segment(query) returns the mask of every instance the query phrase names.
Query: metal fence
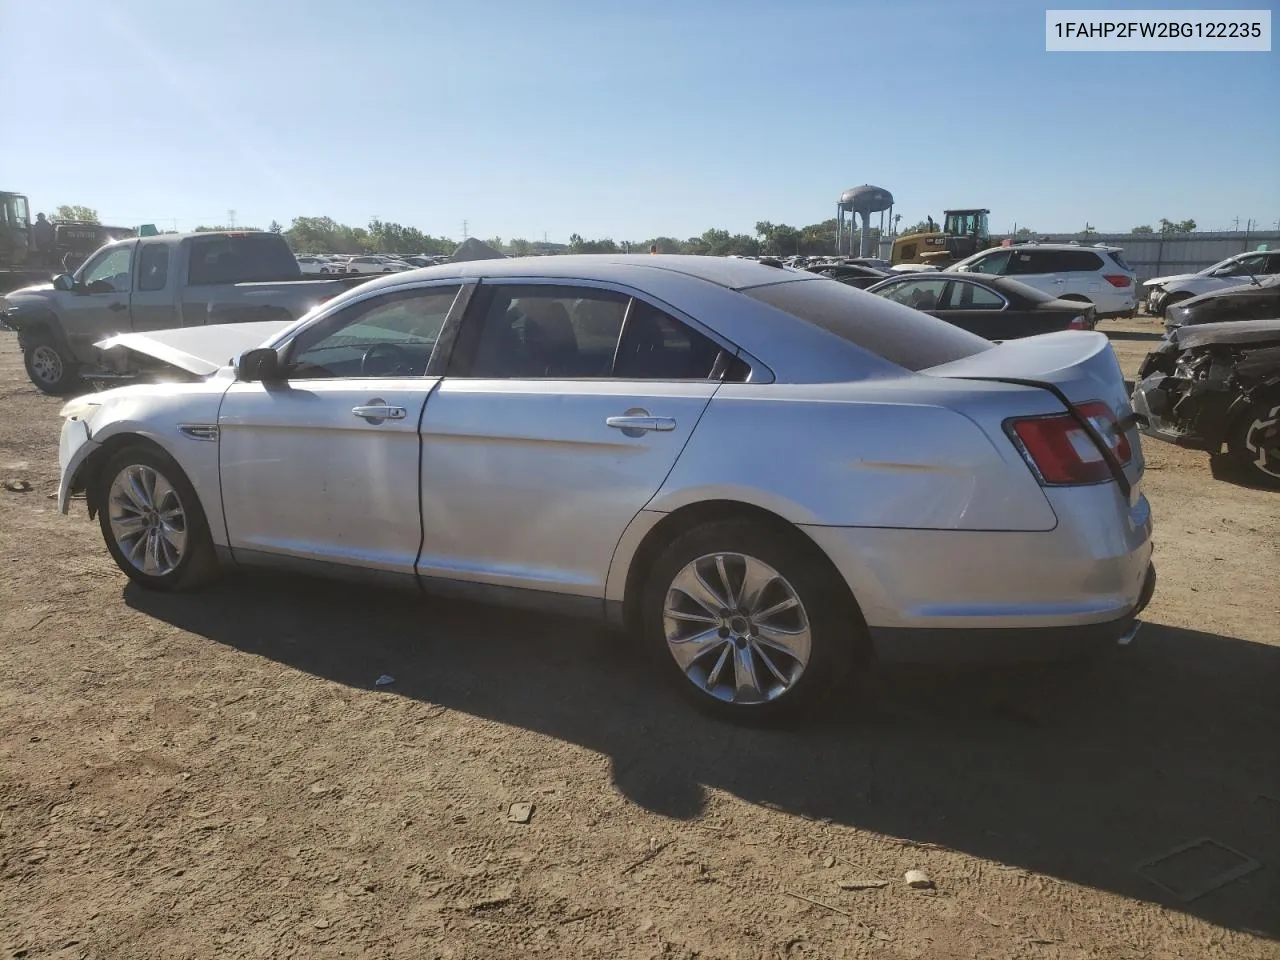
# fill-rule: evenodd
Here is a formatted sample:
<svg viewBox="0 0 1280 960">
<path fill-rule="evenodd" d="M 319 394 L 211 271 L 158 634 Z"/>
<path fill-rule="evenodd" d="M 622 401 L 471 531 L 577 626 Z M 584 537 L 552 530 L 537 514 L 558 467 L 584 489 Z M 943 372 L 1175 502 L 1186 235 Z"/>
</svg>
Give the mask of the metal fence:
<svg viewBox="0 0 1280 960">
<path fill-rule="evenodd" d="M 1101 243 L 1123 248 L 1123 257 L 1138 275 L 1140 282 L 1154 277 L 1194 272 L 1236 254 L 1257 249 L 1264 243 L 1269 250 L 1280 250 L 1280 232 L 1274 231 L 1227 231 L 1180 234 L 1082 234 L 1036 233 L 1036 239 L 1048 238 L 1051 242 L 1076 242 L 1084 246 Z M 885 258 L 892 239 L 887 238 L 881 244 L 881 256 Z"/>
</svg>

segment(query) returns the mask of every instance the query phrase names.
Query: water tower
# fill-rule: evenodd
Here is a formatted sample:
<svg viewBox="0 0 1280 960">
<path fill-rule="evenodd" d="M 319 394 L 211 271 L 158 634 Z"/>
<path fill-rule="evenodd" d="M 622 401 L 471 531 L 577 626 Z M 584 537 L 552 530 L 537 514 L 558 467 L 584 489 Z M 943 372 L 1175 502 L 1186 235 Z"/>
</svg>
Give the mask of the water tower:
<svg viewBox="0 0 1280 960">
<path fill-rule="evenodd" d="M 884 236 L 885 212 L 888 211 L 892 222 L 893 197 L 889 191 L 880 187 L 865 184 L 844 191 L 838 200 L 836 254 L 854 255 L 854 238 L 857 216 L 861 213 L 862 223 L 857 255 L 865 257 L 874 255 L 870 249 L 870 215 L 880 213 L 880 233 Z"/>
</svg>

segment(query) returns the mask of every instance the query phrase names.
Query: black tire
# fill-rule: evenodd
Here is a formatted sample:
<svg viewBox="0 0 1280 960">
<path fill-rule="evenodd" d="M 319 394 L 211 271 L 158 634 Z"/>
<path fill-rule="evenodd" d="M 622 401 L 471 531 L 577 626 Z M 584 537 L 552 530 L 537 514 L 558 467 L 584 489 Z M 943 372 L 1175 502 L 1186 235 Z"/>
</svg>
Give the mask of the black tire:
<svg viewBox="0 0 1280 960">
<path fill-rule="evenodd" d="M 1243 412 L 1233 423 L 1227 439 L 1228 455 L 1237 468 L 1254 484 L 1271 489 L 1280 489 L 1280 394 L 1273 393 L 1258 400 Z"/>
<path fill-rule="evenodd" d="M 642 597 L 641 616 L 643 643 L 661 672 L 694 706 L 711 715 L 741 723 L 762 724 L 794 719 L 812 711 L 845 681 L 854 666 L 868 662 L 865 626 L 842 581 L 816 547 L 795 530 L 790 532 L 750 520 L 729 519 L 701 524 L 677 538 L 660 554 L 649 572 Z M 715 633 L 723 642 L 712 639 L 704 656 L 695 657 L 699 679 L 691 679 L 676 659 L 668 643 L 664 610 L 676 576 L 695 560 L 718 554 L 738 554 L 768 565 L 791 588 L 809 628 L 810 639 L 807 662 L 789 684 L 771 699 L 734 702 L 721 686 L 719 697 L 704 688 L 714 670 L 713 659 L 729 657 L 736 672 L 737 651 L 744 651 L 766 683 L 774 683 L 749 639 L 734 641 L 724 627 Z M 784 666 L 797 664 L 770 647 L 769 656 Z M 769 605 L 780 594 L 760 591 Z M 747 622 L 748 634 L 759 629 Z M 769 589 L 783 589 L 776 582 Z"/>
<path fill-rule="evenodd" d="M 124 447 L 110 455 L 95 473 L 93 496 L 104 541 L 116 564 L 132 580 L 144 588 L 165 592 L 178 592 L 194 589 L 216 578 L 218 566 L 207 520 L 196 492 L 177 462 L 159 448 L 143 442 Z M 185 543 L 174 567 L 157 575 L 146 572 L 129 559 L 113 531 L 112 520 L 116 507 L 111 495 L 111 488 L 117 477 L 131 467 L 146 467 L 167 481 L 177 499 L 184 519 Z M 166 498 L 159 506 L 173 502 Z M 127 512 L 137 512 L 130 506 Z"/>
<path fill-rule="evenodd" d="M 54 396 L 62 396 L 74 391 L 81 383 L 77 364 L 49 333 L 42 332 L 23 335 L 23 352 L 26 371 L 32 383 L 43 393 Z"/>
</svg>

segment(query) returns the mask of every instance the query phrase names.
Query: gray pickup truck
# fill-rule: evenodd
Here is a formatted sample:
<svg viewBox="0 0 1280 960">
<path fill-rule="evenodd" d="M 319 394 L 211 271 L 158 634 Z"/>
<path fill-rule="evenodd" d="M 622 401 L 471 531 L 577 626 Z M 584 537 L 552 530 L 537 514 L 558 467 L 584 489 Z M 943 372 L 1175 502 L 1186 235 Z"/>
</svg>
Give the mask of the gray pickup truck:
<svg viewBox="0 0 1280 960">
<path fill-rule="evenodd" d="M 296 319 L 320 303 L 373 276 L 356 275 L 324 280 L 304 279 L 293 253 L 281 235 L 257 232 L 206 232 L 133 238 L 103 245 L 72 275 L 62 275 L 47 283 L 12 291 L 0 298 L 0 322 L 17 331 L 29 378 L 42 391 L 56 396 L 72 392 L 83 379 L 108 379 L 128 375 L 128 371 L 106 368 L 95 344 L 115 334 L 211 324 Z"/>
</svg>

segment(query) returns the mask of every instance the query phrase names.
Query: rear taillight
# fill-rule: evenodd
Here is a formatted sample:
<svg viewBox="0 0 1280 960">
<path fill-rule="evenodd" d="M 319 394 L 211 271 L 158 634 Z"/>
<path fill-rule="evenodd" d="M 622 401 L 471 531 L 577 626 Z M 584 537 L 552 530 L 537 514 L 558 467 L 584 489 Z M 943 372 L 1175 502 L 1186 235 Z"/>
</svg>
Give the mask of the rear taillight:
<svg viewBox="0 0 1280 960">
<path fill-rule="evenodd" d="M 1016 419 L 1007 422 L 1007 429 L 1030 466 L 1045 485 L 1074 485 L 1099 483 L 1112 479 L 1111 469 L 1102 452 L 1076 418 L 1067 413 Z M 1122 466 L 1132 458 L 1132 449 L 1113 412 L 1105 402 L 1093 401 L 1075 406 L 1078 413 L 1089 422 L 1105 442 Z"/>
<path fill-rule="evenodd" d="M 1092 329 L 1085 317 L 1077 316 L 1070 321 L 1068 327 L 1073 330 L 1087 330 Z"/>
<path fill-rule="evenodd" d="M 1122 289 L 1127 288 L 1132 284 L 1132 278 L 1126 275 L 1104 275 L 1104 279 L 1106 280 L 1114 287 Z"/>
</svg>

